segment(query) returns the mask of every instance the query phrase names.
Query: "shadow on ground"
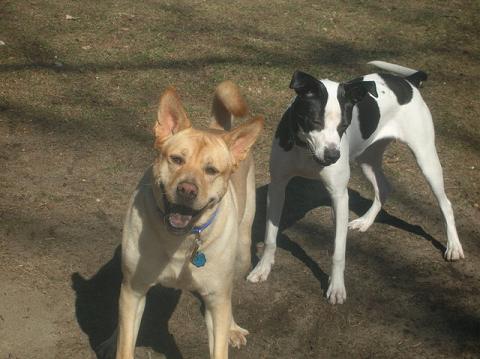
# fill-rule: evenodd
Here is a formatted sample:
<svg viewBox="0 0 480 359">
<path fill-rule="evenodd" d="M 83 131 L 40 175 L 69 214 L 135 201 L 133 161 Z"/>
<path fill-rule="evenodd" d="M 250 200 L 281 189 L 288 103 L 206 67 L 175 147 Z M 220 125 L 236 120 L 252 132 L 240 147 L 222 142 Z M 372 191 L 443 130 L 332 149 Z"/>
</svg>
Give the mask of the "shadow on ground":
<svg viewBox="0 0 480 359">
<path fill-rule="evenodd" d="M 118 317 L 118 300 L 121 282 L 120 245 L 115 251 L 112 259 L 102 266 L 92 278 L 86 279 L 76 272 L 72 276 L 72 286 L 76 293 L 76 317 L 81 328 L 88 336 L 91 348 L 96 351 L 102 343 L 112 336 L 116 328 Z M 312 273 L 319 282 L 323 291 L 327 291 L 328 283 L 328 276 L 300 245 L 281 232 L 290 227 L 303 218 L 310 210 L 322 206 L 330 206 L 330 201 L 328 195 L 320 182 L 301 178 L 294 178 L 287 187 L 286 200 L 281 222 L 277 246 L 289 252 L 303 263 Z M 147 301 L 139 335 L 137 346 L 151 347 L 156 351 L 164 354 L 169 358 L 183 358 L 173 336 L 169 332 L 168 322 L 174 311 L 180 299 L 181 291 L 158 286 L 151 289 L 147 296 Z M 430 242 L 434 247 L 443 252 L 445 247 L 429 234 L 420 226 L 411 224 L 382 210 L 378 217 L 377 222 L 383 223 L 417 235 Z M 263 239 L 265 226 L 267 184 L 257 189 L 256 197 L 257 207 L 252 233 L 253 244 L 252 249 Z M 360 196 L 358 192 L 349 189 L 350 203 L 350 209 L 358 215 L 363 215 L 373 202 Z"/>
<path fill-rule="evenodd" d="M 323 290 L 326 290 L 328 282 L 328 276 L 309 255 L 305 252 L 301 246 L 294 242 L 286 235 L 282 231 L 290 227 L 299 221 L 310 211 L 315 208 L 322 206 L 331 206 L 330 198 L 321 182 L 300 177 L 296 177 L 289 182 L 286 191 L 286 197 L 277 242 L 278 247 L 288 251 L 295 257 L 301 261 L 309 268 L 320 283 Z M 446 248 L 436 239 L 424 230 L 421 226 L 412 224 L 390 214 L 386 210 L 382 209 L 374 222 L 386 224 L 399 229 L 416 235 L 431 243 L 439 251 L 443 254 Z M 266 199 L 268 185 L 257 188 L 256 196 L 256 214 L 252 231 L 253 251 L 257 243 L 263 241 L 264 237 L 266 216 Z M 363 197 L 356 191 L 349 189 L 349 209 L 359 216 L 363 215 L 372 205 L 372 201 Z M 252 256 L 255 266 L 257 259 L 252 251 Z M 332 215 L 332 228 L 334 228 L 333 221 Z"/>
<path fill-rule="evenodd" d="M 119 245 L 115 251 L 111 260 L 102 266 L 92 278 L 86 279 L 76 272 L 72 276 L 72 286 L 76 293 L 76 301 L 75 305 L 77 320 L 81 328 L 88 336 L 90 345 L 97 354 L 102 343 L 110 338 L 114 334 L 118 318 L 118 301 L 122 276 L 121 271 L 121 250 Z M 145 309 L 136 346 L 151 347 L 157 352 L 164 353 L 168 359 L 174 359 L 183 358 L 173 336 L 169 333 L 168 322 L 180 298 L 181 291 L 157 286 L 148 291 Z M 102 348 L 106 351 L 111 348 Z M 111 341 L 115 346 L 115 340 Z"/>
</svg>

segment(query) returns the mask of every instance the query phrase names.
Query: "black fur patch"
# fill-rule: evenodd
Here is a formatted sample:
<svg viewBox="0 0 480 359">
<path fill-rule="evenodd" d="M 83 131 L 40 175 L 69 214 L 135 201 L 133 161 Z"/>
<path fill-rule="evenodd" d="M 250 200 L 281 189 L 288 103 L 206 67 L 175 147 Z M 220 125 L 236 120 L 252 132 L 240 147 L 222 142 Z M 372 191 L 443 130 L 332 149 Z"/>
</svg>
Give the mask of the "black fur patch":
<svg viewBox="0 0 480 359">
<path fill-rule="evenodd" d="M 290 114 L 293 108 L 289 107 L 285 112 L 282 117 L 277 127 L 275 134 L 275 138 L 279 138 L 279 145 L 286 151 L 290 151 L 293 147 L 295 142 L 294 135 L 290 119 Z"/>
<path fill-rule="evenodd" d="M 399 104 L 402 105 L 406 104 L 410 102 L 413 96 L 413 92 L 412 85 L 408 81 L 404 79 L 394 75 L 382 73 L 378 75 L 384 80 L 386 84 L 394 93 L 396 97 Z"/>
<path fill-rule="evenodd" d="M 364 77 L 359 77 L 348 82 L 340 84 L 337 91 L 337 99 L 340 105 L 341 111 L 341 121 L 337 128 L 340 138 L 351 123 L 353 107 L 357 104 L 359 111 L 360 130 L 364 139 L 369 137 L 374 132 L 378 125 L 380 115 L 378 105 L 375 99 L 368 94 L 378 97 L 378 96 L 375 84 L 373 81 L 364 81 Z"/>
<path fill-rule="evenodd" d="M 325 107 L 328 100 L 328 94 L 327 91 L 304 96 L 297 96 L 291 107 L 291 121 L 294 125 L 295 131 L 296 134 L 299 126 L 306 133 L 316 130 L 322 130 L 325 125 L 324 123 Z"/>
<path fill-rule="evenodd" d="M 328 92 L 320 81 L 316 80 L 315 86 L 309 86 L 308 91 L 299 91 L 296 88 L 297 96 L 289 108 L 285 112 L 282 117 L 276 130 L 275 137 L 279 139 L 279 145 L 286 151 L 290 151 L 294 145 L 302 147 L 306 147 L 306 143 L 301 140 L 298 136 L 300 130 L 306 133 L 316 130 L 322 130 L 324 127 L 324 119 L 325 107 L 328 100 Z M 301 87 L 302 90 L 305 88 Z"/>
<path fill-rule="evenodd" d="M 349 101 L 345 98 L 345 90 L 343 84 L 340 84 L 337 90 L 337 98 L 341 111 L 341 120 L 337 128 L 337 131 L 340 137 L 341 137 L 346 130 L 350 124 L 352 119 L 353 102 Z M 362 81 L 363 77 L 352 80 L 352 82 L 357 81 Z"/>
<path fill-rule="evenodd" d="M 428 77 L 427 73 L 426 73 L 423 71 L 418 71 L 413 74 L 405 78 L 417 88 L 419 88 L 422 84 L 422 82 L 426 81 Z"/>
<path fill-rule="evenodd" d="M 380 111 L 377 103 L 374 98 L 367 94 L 361 101 L 356 104 L 359 112 L 359 121 L 361 134 L 363 139 L 366 139 L 373 134 L 378 126 L 380 115 Z M 355 105 L 352 100 L 347 100 L 343 84 L 340 84 L 338 89 L 337 96 L 340 105 L 342 118 L 337 130 L 341 137 L 343 133 L 350 124 L 352 119 L 352 112 Z M 362 76 L 353 80 L 349 81 L 349 83 L 355 83 L 364 81 Z"/>
<path fill-rule="evenodd" d="M 357 104 L 359 115 L 359 121 L 361 134 L 363 139 L 369 138 L 375 131 L 377 129 L 380 117 L 380 112 L 379 107 L 376 100 L 370 96 L 368 94 L 364 99 Z"/>
</svg>

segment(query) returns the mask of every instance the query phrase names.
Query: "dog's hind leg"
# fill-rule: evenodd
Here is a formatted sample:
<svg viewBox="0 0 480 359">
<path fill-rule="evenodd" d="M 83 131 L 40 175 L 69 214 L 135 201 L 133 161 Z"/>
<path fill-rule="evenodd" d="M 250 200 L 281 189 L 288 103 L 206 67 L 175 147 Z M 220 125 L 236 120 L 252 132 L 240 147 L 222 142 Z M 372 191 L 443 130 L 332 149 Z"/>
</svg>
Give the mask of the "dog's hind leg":
<svg viewBox="0 0 480 359">
<path fill-rule="evenodd" d="M 463 250 L 457 234 L 452 206 L 446 195 L 444 188 L 443 171 L 436 150 L 433 136 L 425 136 L 422 141 L 405 139 L 405 141 L 412 151 L 416 158 L 417 162 L 432 190 L 437 200 L 444 218 L 447 235 L 447 247 L 444 256 L 447 261 L 455 261 L 464 258 Z"/>
<path fill-rule="evenodd" d="M 228 341 L 231 346 L 238 349 L 243 345 L 246 345 L 247 341 L 246 336 L 250 333 L 245 329 L 240 327 L 235 321 L 232 316 Z M 210 353 L 211 357 L 213 357 L 214 349 L 213 320 L 211 310 L 205 310 L 205 318 L 209 336 L 208 334 Z"/>
<path fill-rule="evenodd" d="M 362 232 L 366 231 L 371 226 L 386 200 L 387 197 L 390 192 L 390 186 L 383 172 L 382 165 L 383 155 L 385 150 L 390 143 L 392 139 L 383 139 L 374 143 L 365 150 L 361 155 L 357 157 L 357 161 L 359 164 L 365 177 L 370 181 L 374 189 L 375 195 L 372 205 L 365 214 L 349 223 L 349 229 L 357 229 Z"/>
<path fill-rule="evenodd" d="M 232 323 L 230 329 L 229 340 L 229 344 L 233 347 L 239 349 L 242 345 L 246 345 L 247 341 L 246 336 L 250 333 L 245 329 L 239 326 L 232 317 Z"/>
</svg>

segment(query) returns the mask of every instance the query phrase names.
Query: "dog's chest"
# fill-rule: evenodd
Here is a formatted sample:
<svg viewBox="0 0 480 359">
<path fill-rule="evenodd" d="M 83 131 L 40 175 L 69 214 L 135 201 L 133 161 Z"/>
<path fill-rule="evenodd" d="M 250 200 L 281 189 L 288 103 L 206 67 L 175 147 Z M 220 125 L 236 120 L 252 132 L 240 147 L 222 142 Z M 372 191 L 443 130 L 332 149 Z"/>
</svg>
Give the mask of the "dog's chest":
<svg viewBox="0 0 480 359">
<path fill-rule="evenodd" d="M 158 276 L 157 282 L 166 287 L 181 289 L 191 289 L 189 284 L 190 281 L 186 280 L 184 272 L 180 269 L 170 265 Z"/>
<path fill-rule="evenodd" d="M 192 270 L 194 270 L 192 265 L 190 262 L 191 253 L 193 252 L 193 243 L 188 242 L 166 258 L 165 263 L 157 278 L 157 282 L 164 286 L 182 289 L 192 290 L 194 286 L 194 280 Z"/>
</svg>

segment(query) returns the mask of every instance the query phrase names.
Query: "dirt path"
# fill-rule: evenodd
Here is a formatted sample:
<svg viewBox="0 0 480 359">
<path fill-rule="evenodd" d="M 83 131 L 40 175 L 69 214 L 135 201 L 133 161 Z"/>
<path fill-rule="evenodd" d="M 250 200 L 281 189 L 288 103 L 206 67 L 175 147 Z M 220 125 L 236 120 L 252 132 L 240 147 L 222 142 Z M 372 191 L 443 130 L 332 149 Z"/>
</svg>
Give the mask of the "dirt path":
<svg viewBox="0 0 480 359">
<path fill-rule="evenodd" d="M 233 303 L 237 321 L 251 332 L 245 349 L 231 351 L 233 358 L 480 358 L 480 139 L 478 3 L 474 1 L 447 2 L 407 1 L 398 6 L 373 2 L 289 2 L 261 3 L 249 1 L 226 5 L 222 2 L 92 1 L 64 1 L 32 0 L 21 2 L 5 0 L 0 8 L 0 93 L 0 359 L 95 358 L 92 348 L 109 336 L 115 326 L 120 277 L 118 251 L 123 216 L 130 193 L 153 156 L 151 130 L 158 93 L 171 83 L 178 87 L 193 122 L 206 125 L 213 86 L 226 77 L 241 85 L 254 113 L 266 114 L 268 127 L 256 147 L 258 209 L 253 234 L 255 243 L 263 239 L 269 147 L 276 123 L 292 95 L 287 86 L 293 70 L 298 68 L 341 81 L 369 71 L 364 63 L 377 58 L 425 69 L 431 76 L 422 92 L 434 115 L 438 151 L 444 168 L 447 193 L 454 206 L 457 227 L 467 258 L 459 263 L 446 263 L 442 258 L 445 240 L 440 212 L 410 153 L 400 144 L 394 144 L 386 153 L 385 168 L 395 190 L 378 220 L 367 233 L 349 232 L 346 277 L 348 300 L 343 306 L 329 306 L 324 297 L 329 272 L 333 230 L 327 198 L 319 184 L 296 179 L 289 187 L 275 266 L 268 281 L 258 285 L 239 283 Z M 157 288 L 150 293 L 139 340 L 138 358 L 208 358 L 206 332 L 198 300 L 189 293 Z M 371 190 L 354 166 L 350 185 L 351 217 L 362 214 L 370 203 Z"/>
</svg>

